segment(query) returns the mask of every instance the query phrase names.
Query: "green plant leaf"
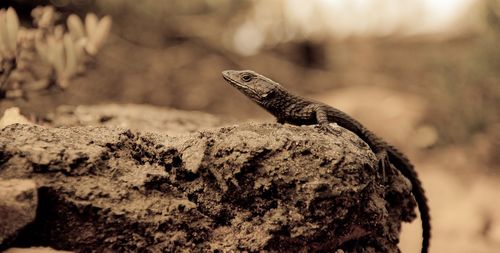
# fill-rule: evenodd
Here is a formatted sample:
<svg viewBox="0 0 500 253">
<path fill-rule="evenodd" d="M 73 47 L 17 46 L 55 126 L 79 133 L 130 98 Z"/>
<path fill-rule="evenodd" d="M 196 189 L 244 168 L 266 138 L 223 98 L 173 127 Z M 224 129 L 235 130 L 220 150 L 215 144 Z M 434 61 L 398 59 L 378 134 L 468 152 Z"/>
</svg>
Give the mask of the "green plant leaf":
<svg viewBox="0 0 500 253">
<path fill-rule="evenodd" d="M 84 28 L 82 21 L 77 15 L 73 14 L 72 14 L 68 17 L 67 22 L 68 29 L 74 41 L 76 41 L 85 37 L 85 33 Z"/>
<path fill-rule="evenodd" d="M 111 17 L 107 16 L 104 16 L 99 22 L 95 30 L 91 39 L 89 39 L 89 44 L 93 44 L 91 45 L 98 51 L 108 36 L 111 29 L 112 22 Z"/>
<path fill-rule="evenodd" d="M 4 9 L 0 9 L 0 56 L 1 58 L 8 57 L 8 42 L 6 22 L 6 18 L 5 11 Z"/>
<path fill-rule="evenodd" d="M 98 24 L 98 20 L 97 16 L 93 13 L 90 13 L 86 15 L 85 22 L 85 26 L 87 34 L 88 40 L 86 47 L 85 45 L 85 50 L 91 55 L 95 55 L 97 52 L 97 48 L 95 47 L 95 43 L 93 43 L 96 29 Z"/>
<path fill-rule="evenodd" d="M 6 14 L 6 27 L 7 39 L 7 43 L 6 45 L 11 52 L 11 53 L 15 54 L 16 49 L 17 45 L 17 36 L 19 29 L 19 20 L 15 10 L 11 7 L 7 9 Z"/>
<path fill-rule="evenodd" d="M 66 56 L 64 72 L 64 77 L 65 77 L 69 79 L 70 78 L 76 73 L 77 69 L 77 61 L 76 54 L 75 50 L 76 50 L 74 42 L 70 34 L 65 34 L 63 40 L 64 44 L 65 56 Z"/>
</svg>

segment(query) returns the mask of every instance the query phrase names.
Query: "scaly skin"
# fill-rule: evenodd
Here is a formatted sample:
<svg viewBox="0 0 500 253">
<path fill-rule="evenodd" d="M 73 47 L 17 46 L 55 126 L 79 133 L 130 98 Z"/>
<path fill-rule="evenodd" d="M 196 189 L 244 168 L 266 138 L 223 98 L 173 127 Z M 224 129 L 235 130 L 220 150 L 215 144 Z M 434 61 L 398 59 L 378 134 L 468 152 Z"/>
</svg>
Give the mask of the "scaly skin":
<svg viewBox="0 0 500 253">
<path fill-rule="evenodd" d="M 222 72 L 224 79 L 237 89 L 276 117 L 279 123 L 287 123 L 295 125 L 307 125 L 318 124 L 320 128 L 328 132 L 333 132 L 334 130 L 329 123 L 335 123 L 353 132 L 366 142 L 377 156 L 383 164 L 387 158 L 405 177 L 409 179 L 412 185 L 412 193 L 416 199 L 421 217 L 423 230 L 422 235 L 423 239 L 421 253 L 428 253 L 431 228 L 429 210 L 424 190 L 415 170 L 408 158 L 394 147 L 390 145 L 370 131 L 359 122 L 343 112 L 337 109 L 322 103 L 306 99 L 290 93 L 279 84 L 268 78 L 250 70 L 239 71 L 231 70 L 227 70 Z"/>
</svg>

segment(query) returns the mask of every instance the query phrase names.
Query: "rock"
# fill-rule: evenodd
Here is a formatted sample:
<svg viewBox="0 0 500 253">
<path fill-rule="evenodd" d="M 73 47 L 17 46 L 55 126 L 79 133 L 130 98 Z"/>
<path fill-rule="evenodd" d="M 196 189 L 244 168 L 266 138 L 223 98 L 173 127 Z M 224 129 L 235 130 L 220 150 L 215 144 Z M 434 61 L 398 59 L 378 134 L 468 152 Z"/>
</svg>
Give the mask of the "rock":
<svg viewBox="0 0 500 253">
<path fill-rule="evenodd" d="M 48 115 L 46 119 L 50 125 L 58 127 L 63 126 L 107 126 L 127 128 L 127 129 L 154 132 L 168 132 L 170 135 L 175 134 L 181 134 L 193 132 L 210 127 L 219 127 L 226 121 L 206 113 L 193 111 L 193 112 L 182 111 L 169 108 L 164 108 L 147 105 L 129 104 L 105 104 L 101 105 L 59 106 L 55 112 Z"/>
<path fill-rule="evenodd" d="M 22 115 L 21 116 L 20 109 L 17 107 L 12 107 L 5 109 L 3 115 L 0 119 L 0 129 L 1 129 L 8 125 L 16 123 L 25 124 L 32 124 L 27 118 Z"/>
<path fill-rule="evenodd" d="M 52 128 L 16 124 L 7 127 L 0 132 L 0 178 L 32 178 L 39 186 L 39 212 L 34 222 L 15 239 L 21 246 L 42 245 L 64 250 L 87 251 L 139 251 L 162 252 L 182 251 L 197 252 L 216 251 L 229 252 L 236 251 L 305 252 L 342 250 L 346 252 L 398 252 L 397 244 L 401 222 L 413 220 L 415 204 L 407 180 L 396 170 L 388 171 L 384 181 L 378 168 L 375 156 L 364 142 L 350 132 L 337 126 L 338 133 L 328 135 L 321 133 L 314 128 L 275 124 L 251 124 L 208 129 L 190 134 L 143 133 L 126 129 L 99 127 L 78 127 Z"/>
<path fill-rule="evenodd" d="M 2 180 L 0 176 L 0 245 L 7 243 L 8 239 L 16 235 L 18 231 L 34 220 L 36 215 L 37 205 L 37 190 L 35 182 L 33 180 L 25 179 L 18 179 Z"/>
</svg>

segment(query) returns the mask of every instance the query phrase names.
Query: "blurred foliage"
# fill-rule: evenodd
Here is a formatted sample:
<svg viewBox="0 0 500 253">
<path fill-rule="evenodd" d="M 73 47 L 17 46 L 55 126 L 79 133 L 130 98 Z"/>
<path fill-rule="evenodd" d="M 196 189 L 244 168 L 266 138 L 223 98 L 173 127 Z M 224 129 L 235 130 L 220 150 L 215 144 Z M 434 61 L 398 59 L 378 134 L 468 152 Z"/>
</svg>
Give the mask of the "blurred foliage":
<svg viewBox="0 0 500 253">
<path fill-rule="evenodd" d="M 101 47 L 109 33 L 111 26 L 111 18 L 107 16 L 99 20 L 95 14 L 91 13 L 86 16 L 85 25 L 77 15 L 70 15 L 67 20 L 68 32 L 62 24 L 56 24 L 61 15 L 55 11 L 54 7 L 48 6 L 44 7 L 38 7 L 32 10 L 33 24 L 34 28 L 22 28 L 14 8 L 0 9 L 0 66 L 1 70 L 0 83 L 0 98 L 15 98 L 24 96 L 29 91 L 38 91 L 53 87 L 66 88 L 69 84 L 70 80 L 76 76 L 84 73 L 88 65 Z"/>
<path fill-rule="evenodd" d="M 131 42 L 147 46 L 158 46 L 167 44 L 175 44 L 187 40 L 197 40 L 207 46 L 220 50 L 224 47 L 221 43 L 222 34 L 226 29 L 231 27 L 233 20 L 237 19 L 251 7 L 251 0 L 241 0 L 237 1 L 229 0 L 170 0 L 166 1 L 148 0 L 144 0 L 139 4 L 133 0 L 95 0 L 95 7 L 104 13 L 112 15 L 115 19 L 117 23 L 116 33 L 123 38 Z M 135 36 L 140 33 L 143 36 Z"/>
<path fill-rule="evenodd" d="M 500 2 L 496 0 L 484 0 L 480 9 L 480 29 L 472 44 L 463 48 L 462 57 L 454 55 L 446 56 L 438 53 L 431 66 L 435 74 L 431 84 L 425 85 L 432 105 L 429 118 L 438 129 L 442 144 L 455 143 L 466 143 L 472 141 L 476 134 L 488 132 L 500 123 L 500 66 L 500 51 L 498 45 L 500 45 Z"/>
</svg>

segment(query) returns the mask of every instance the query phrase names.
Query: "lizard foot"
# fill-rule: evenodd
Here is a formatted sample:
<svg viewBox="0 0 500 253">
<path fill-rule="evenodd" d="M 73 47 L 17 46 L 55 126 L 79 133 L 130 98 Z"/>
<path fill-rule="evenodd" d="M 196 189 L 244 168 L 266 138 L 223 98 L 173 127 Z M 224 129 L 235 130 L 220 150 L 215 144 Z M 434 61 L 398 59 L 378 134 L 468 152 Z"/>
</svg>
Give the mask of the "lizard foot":
<svg viewBox="0 0 500 253">
<path fill-rule="evenodd" d="M 328 123 L 324 124 L 319 124 L 319 127 L 320 131 L 328 134 L 333 134 L 337 135 L 339 134 L 339 130 L 337 130 Z"/>
<path fill-rule="evenodd" d="M 391 165 L 389 160 L 388 155 L 386 150 L 383 150 L 378 152 L 377 151 L 376 155 L 379 166 L 379 167 L 382 171 L 382 178 L 384 185 L 387 181 L 387 169 L 389 169 Z"/>
</svg>

